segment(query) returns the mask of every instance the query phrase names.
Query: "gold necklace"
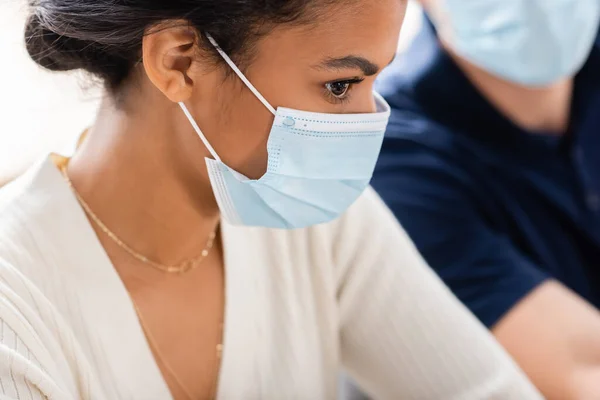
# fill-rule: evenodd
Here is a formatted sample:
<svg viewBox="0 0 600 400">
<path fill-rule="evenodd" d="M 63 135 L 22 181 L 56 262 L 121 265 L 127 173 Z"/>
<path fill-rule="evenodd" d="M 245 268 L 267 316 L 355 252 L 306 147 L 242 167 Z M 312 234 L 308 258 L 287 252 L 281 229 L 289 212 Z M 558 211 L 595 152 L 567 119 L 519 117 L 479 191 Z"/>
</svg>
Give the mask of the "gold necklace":
<svg viewBox="0 0 600 400">
<path fill-rule="evenodd" d="M 218 226 L 210 233 L 207 243 L 200 256 L 193 259 L 188 260 L 177 265 L 164 265 L 151 260 L 137 252 L 127 245 L 106 226 L 96 215 L 75 188 L 67 173 L 67 167 L 65 164 L 61 169 L 62 174 L 78 200 L 86 212 L 108 237 L 131 255 L 140 261 L 153 267 L 163 272 L 183 274 L 197 268 L 208 255 L 214 244 Z M 159 359 L 187 397 L 191 400 L 195 398 L 188 389 L 181 381 L 177 375 L 161 353 L 156 341 L 147 326 L 139 308 L 132 297 L 132 302 L 141 325 L 149 342 Z M 223 347 L 222 340 L 216 345 L 217 363 L 215 367 L 215 379 L 212 385 L 210 399 L 216 399 L 218 384 L 219 373 L 218 373 L 222 355 Z M 222 338 L 223 334 L 223 325 L 221 322 L 220 327 L 220 337 Z"/>
<path fill-rule="evenodd" d="M 165 265 L 152 260 L 134 250 L 126 244 L 103 223 L 78 192 L 74 186 L 67 173 L 66 165 L 60 168 L 65 179 L 85 211 L 107 236 L 112 240 L 120 247 L 132 256 L 139 261 L 165 273 L 176 274 L 184 274 L 197 268 L 206 258 L 209 254 L 215 242 L 218 225 L 210 234 L 204 248 L 199 256 L 182 262 L 175 265 Z"/>
<path fill-rule="evenodd" d="M 151 346 L 154 350 L 158 358 L 162 363 L 178 385 L 189 399 L 192 400 L 195 398 L 184 384 L 180 380 L 175 372 L 162 355 L 156 341 L 148 328 L 148 327 L 138 306 L 132 298 L 132 302 L 141 325 Z M 223 347 L 222 340 L 216 345 L 217 360 L 214 373 L 215 377 L 211 389 L 211 394 L 209 399 L 216 399 L 219 376 L 219 367 L 221 363 L 222 353 Z M 220 324 L 220 336 L 222 339 L 223 334 L 223 324 Z"/>
</svg>

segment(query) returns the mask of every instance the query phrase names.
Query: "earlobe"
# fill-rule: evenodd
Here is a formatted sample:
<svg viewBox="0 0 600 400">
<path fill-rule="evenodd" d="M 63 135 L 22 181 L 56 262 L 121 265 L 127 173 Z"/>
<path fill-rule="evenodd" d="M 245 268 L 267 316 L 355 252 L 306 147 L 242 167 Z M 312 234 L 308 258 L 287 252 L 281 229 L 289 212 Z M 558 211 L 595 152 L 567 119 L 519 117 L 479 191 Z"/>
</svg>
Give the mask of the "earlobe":
<svg viewBox="0 0 600 400">
<path fill-rule="evenodd" d="M 190 73 L 195 53 L 196 33 L 186 22 L 169 22 L 168 25 L 163 24 L 147 32 L 143 40 L 142 51 L 144 69 L 150 81 L 168 98 L 175 103 L 187 100 L 192 94 L 194 82 Z"/>
</svg>

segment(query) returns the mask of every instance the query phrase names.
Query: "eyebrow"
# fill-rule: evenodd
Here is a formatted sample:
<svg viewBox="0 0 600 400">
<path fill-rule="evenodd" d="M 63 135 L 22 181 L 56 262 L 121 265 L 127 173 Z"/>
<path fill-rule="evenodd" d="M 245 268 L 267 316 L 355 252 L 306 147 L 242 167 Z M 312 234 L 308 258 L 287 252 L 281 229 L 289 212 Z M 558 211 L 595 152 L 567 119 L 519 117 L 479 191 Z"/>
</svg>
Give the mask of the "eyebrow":
<svg viewBox="0 0 600 400">
<path fill-rule="evenodd" d="M 380 71 L 380 67 L 376 64 L 361 56 L 350 55 L 340 58 L 328 58 L 316 66 L 317 69 L 335 70 L 348 69 L 359 69 L 367 76 L 372 76 L 376 74 Z M 394 61 L 394 57 L 388 65 Z"/>
</svg>

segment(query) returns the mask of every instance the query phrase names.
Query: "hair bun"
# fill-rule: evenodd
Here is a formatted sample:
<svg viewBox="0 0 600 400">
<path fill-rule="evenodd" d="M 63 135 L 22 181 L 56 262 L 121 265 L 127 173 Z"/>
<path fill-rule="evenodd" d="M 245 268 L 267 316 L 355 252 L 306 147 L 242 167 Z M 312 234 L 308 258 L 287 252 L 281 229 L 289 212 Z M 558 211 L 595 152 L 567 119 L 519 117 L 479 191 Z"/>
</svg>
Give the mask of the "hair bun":
<svg viewBox="0 0 600 400">
<path fill-rule="evenodd" d="M 25 31 L 26 48 L 30 56 L 37 64 L 51 71 L 67 71 L 81 69 L 116 85 L 127 77 L 130 67 L 130 61 L 119 56 L 108 52 L 108 47 L 93 41 L 82 40 L 56 32 L 46 25 L 36 13 L 32 13 L 26 22 Z"/>
<path fill-rule="evenodd" d="M 76 69 L 68 59 L 66 59 L 61 49 L 65 46 L 62 44 L 63 38 L 59 35 L 51 30 L 44 27 L 42 22 L 36 14 L 31 14 L 27 20 L 25 27 L 25 36 L 26 48 L 30 56 L 36 63 L 49 70 L 56 71 L 66 71 L 72 69 Z"/>
</svg>

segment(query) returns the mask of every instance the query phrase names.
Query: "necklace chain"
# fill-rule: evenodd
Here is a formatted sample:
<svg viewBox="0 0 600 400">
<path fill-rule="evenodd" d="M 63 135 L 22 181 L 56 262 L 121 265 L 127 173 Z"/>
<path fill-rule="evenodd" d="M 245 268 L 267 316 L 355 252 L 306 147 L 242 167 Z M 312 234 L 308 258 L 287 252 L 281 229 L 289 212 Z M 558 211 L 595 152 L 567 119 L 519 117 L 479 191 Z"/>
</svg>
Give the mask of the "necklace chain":
<svg viewBox="0 0 600 400">
<path fill-rule="evenodd" d="M 141 325 L 145 333 L 149 343 L 154 350 L 158 358 L 178 385 L 189 399 L 192 400 L 195 398 L 188 389 L 181 381 L 176 373 L 163 356 L 152 334 L 147 325 L 139 308 L 133 299 L 132 300 L 133 304 Z M 219 366 L 221 361 L 223 345 L 221 341 L 216 346 L 217 359 L 216 364 L 215 378 L 211 388 L 211 393 L 209 399 L 216 399 L 219 376 Z M 223 324 L 220 324 L 221 338 L 223 334 Z"/>
<path fill-rule="evenodd" d="M 212 231 L 204 248 L 199 256 L 176 265 L 164 265 L 149 259 L 145 256 L 134 250 L 126 244 L 103 223 L 92 210 L 75 188 L 67 173 L 66 166 L 61 168 L 62 174 L 78 200 L 86 212 L 105 234 L 124 250 L 138 260 L 163 272 L 183 274 L 197 268 L 207 257 L 214 244 L 215 239 L 218 226 Z M 138 306 L 132 298 L 133 304 L 139 320 L 149 342 L 167 370 L 185 394 L 190 400 L 194 400 L 194 397 L 162 355 L 158 346 L 146 323 Z M 222 354 L 223 345 L 220 341 L 216 346 L 217 360 L 217 370 L 215 380 L 211 389 L 211 399 L 216 399 L 218 380 L 218 370 Z M 222 323 L 221 325 L 221 336 L 222 334 Z"/>
<path fill-rule="evenodd" d="M 184 274 L 195 269 L 206 259 L 214 245 L 218 225 L 210 234 L 205 246 L 200 255 L 194 258 L 186 260 L 178 264 L 172 265 L 166 265 L 152 260 L 138 252 L 125 243 L 105 225 L 93 211 L 87 203 L 78 192 L 67 174 L 66 167 L 62 167 L 62 172 L 67 182 L 83 208 L 86 212 L 105 234 L 119 246 L 133 257 L 139 261 L 156 269 L 169 274 Z"/>
</svg>

